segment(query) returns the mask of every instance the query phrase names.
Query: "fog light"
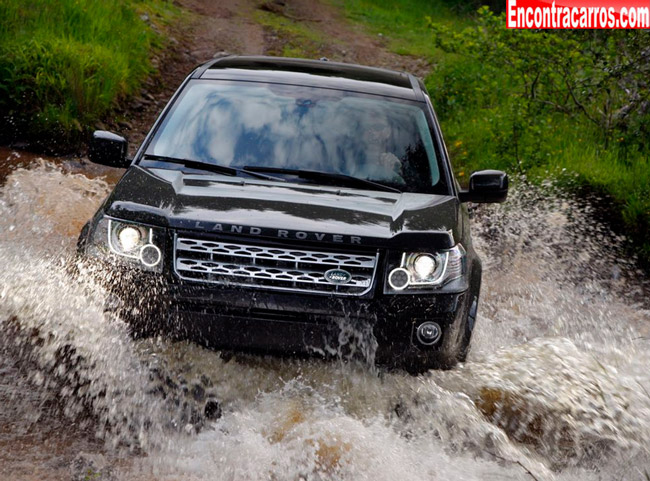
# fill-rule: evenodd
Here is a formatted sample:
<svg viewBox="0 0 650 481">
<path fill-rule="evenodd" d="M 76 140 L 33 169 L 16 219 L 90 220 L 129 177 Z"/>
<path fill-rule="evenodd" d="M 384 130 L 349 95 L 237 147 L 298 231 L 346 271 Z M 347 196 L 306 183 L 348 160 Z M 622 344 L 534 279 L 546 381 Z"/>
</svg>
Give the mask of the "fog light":
<svg viewBox="0 0 650 481">
<path fill-rule="evenodd" d="M 424 345 L 429 346 L 433 345 L 439 341 L 442 335 L 442 331 L 439 325 L 435 322 L 427 321 L 418 326 L 416 333 L 417 338 L 420 343 Z"/>
<path fill-rule="evenodd" d="M 396 268 L 391 271 L 388 278 L 389 285 L 396 290 L 401 290 L 405 289 L 408 285 L 410 280 L 410 274 L 406 269 L 402 268 Z"/>
<path fill-rule="evenodd" d="M 160 262 L 162 257 L 160 249 L 156 246 L 152 244 L 148 244 L 143 246 L 140 252 L 140 259 L 143 264 L 148 267 L 154 267 Z"/>
</svg>

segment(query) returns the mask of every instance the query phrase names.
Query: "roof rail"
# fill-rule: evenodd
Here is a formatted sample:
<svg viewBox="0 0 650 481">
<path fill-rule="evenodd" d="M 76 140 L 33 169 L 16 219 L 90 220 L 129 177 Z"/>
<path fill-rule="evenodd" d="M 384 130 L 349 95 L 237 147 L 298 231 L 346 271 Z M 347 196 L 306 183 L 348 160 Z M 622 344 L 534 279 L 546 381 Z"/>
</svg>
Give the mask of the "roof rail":
<svg viewBox="0 0 650 481">
<path fill-rule="evenodd" d="M 407 73 L 412 88 L 418 101 L 424 101 L 425 99 L 424 93 L 418 80 L 415 76 L 409 73 Z"/>
<path fill-rule="evenodd" d="M 324 58 L 320 60 L 257 56 L 224 55 L 213 59 L 197 67 L 191 78 L 201 78 L 205 76 L 207 71 L 218 69 L 261 70 L 284 71 L 347 78 L 353 80 L 373 82 L 390 85 L 406 89 L 410 88 L 413 95 L 417 100 L 424 101 L 424 95 L 419 94 L 422 84 L 418 84 L 418 80 L 404 72 L 393 71 L 381 68 L 336 62 L 332 62 Z"/>
<path fill-rule="evenodd" d="M 225 59 L 234 57 L 237 55 L 229 54 L 225 54 L 227 55 L 222 55 L 207 62 L 197 67 L 193 74 L 192 78 L 200 78 L 206 70 L 212 67 L 212 66 Z"/>
</svg>

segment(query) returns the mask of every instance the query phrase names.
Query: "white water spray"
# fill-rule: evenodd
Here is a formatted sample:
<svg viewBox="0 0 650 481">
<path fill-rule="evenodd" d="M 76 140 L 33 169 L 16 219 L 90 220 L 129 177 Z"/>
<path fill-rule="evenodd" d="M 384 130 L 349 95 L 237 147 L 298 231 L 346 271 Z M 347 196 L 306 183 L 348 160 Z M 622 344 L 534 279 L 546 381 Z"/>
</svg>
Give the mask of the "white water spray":
<svg viewBox="0 0 650 481">
<path fill-rule="evenodd" d="M 450 371 L 433 371 L 415 378 L 400 372 L 372 372 L 360 365 L 237 355 L 233 359 L 188 343 L 173 343 L 163 339 L 131 340 L 123 323 L 103 313 L 103 291 L 90 282 L 72 282 L 61 262 L 72 254 L 76 234 L 109 190 L 105 182 L 67 173 L 45 163 L 11 173 L 0 193 L 0 326 L 9 333 L 0 355 L 23 366 L 38 397 L 57 396 L 70 423 L 85 419 L 93 434 L 107 443 L 100 450 L 114 462 L 113 475 L 125 479 L 289 479 L 435 480 L 444 479 L 647 480 L 650 472 L 650 383 L 649 364 L 650 313 L 644 304 L 645 280 L 615 245 L 619 240 L 590 218 L 589 208 L 555 193 L 521 185 L 506 205 L 477 210 L 473 229 L 485 263 L 482 299 L 469 361 Z M 196 417 L 208 392 L 214 392 L 222 403 L 223 417 L 211 423 Z M 1 390 L 12 390 L 12 381 L 0 373 Z M 31 429 L 43 429 L 52 420 L 42 416 Z M 0 428 L 0 444 L 17 434 Z M 9 473 L 18 466 L 0 457 Z M 35 464 L 42 462 L 42 454 L 32 456 Z M 8 405 L 18 415 L 21 405 Z"/>
</svg>

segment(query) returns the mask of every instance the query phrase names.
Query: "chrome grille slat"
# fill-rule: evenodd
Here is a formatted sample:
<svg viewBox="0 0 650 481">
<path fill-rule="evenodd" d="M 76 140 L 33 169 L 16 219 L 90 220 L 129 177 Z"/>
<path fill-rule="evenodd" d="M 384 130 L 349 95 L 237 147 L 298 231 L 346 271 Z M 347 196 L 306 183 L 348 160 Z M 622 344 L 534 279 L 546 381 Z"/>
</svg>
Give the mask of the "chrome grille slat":
<svg viewBox="0 0 650 481">
<path fill-rule="evenodd" d="M 358 296 L 367 293 L 373 286 L 378 257 L 377 253 L 367 255 L 317 251 L 279 247 L 273 247 L 198 239 L 176 236 L 174 243 L 174 269 L 179 278 L 200 282 L 301 292 L 316 292 Z M 345 269 L 351 276 L 350 281 L 344 284 L 335 284 L 326 280 L 324 275 L 329 269 Z"/>
<path fill-rule="evenodd" d="M 325 264 L 340 267 L 358 267 L 375 268 L 376 256 L 356 255 L 333 253 L 326 253 L 293 249 L 283 249 L 272 247 L 248 246 L 229 243 L 215 242 L 181 238 L 177 238 L 176 245 L 177 251 L 186 251 L 215 254 L 221 254 L 236 257 L 254 258 L 303 263 Z"/>
<path fill-rule="evenodd" d="M 322 273 L 305 271 L 303 272 L 292 269 L 284 269 L 276 268 L 252 270 L 257 267 L 254 265 L 235 265 L 224 263 L 218 263 L 211 261 L 199 261 L 191 260 L 196 264 L 188 265 L 184 259 L 177 260 L 177 268 L 180 270 L 187 270 L 238 277 L 246 277 L 260 279 L 282 280 L 300 283 L 312 283 L 328 285 L 333 285 L 324 279 Z M 368 287 L 370 284 L 370 278 L 361 280 L 353 278 L 346 286 Z"/>
</svg>

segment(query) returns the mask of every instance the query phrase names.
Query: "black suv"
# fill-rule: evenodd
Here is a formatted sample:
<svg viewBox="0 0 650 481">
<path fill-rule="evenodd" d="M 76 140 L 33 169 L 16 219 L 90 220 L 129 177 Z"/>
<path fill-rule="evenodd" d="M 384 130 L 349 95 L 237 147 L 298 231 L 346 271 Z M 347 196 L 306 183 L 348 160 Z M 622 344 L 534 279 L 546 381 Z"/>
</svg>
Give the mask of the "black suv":
<svg viewBox="0 0 650 481">
<path fill-rule="evenodd" d="M 350 357 L 359 354 L 380 364 L 402 367 L 414 372 L 433 367 L 448 367 L 466 356 L 476 317 L 481 279 L 481 263 L 472 246 L 466 202 L 501 202 L 507 197 L 508 177 L 498 170 L 473 173 L 466 191 L 458 189 L 433 107 L 422 82 L 411 74 L 325 61 L 235 56 L 216 59 L 195 69 L 173 96 L 132 160 L 126 158 L 127 140 L 106 131 L 94 132 L 89 155 L 93 162 L 128 169 L 79 238 L 80 254 L 109 266 L 121 315 L 141 332 L 160 331 L 219 349 Z"/>
</svg>

